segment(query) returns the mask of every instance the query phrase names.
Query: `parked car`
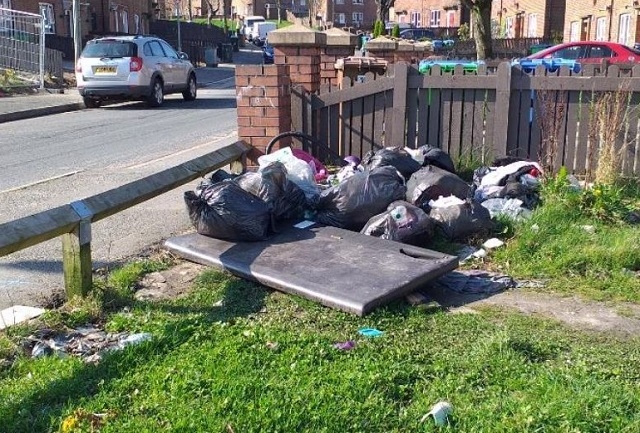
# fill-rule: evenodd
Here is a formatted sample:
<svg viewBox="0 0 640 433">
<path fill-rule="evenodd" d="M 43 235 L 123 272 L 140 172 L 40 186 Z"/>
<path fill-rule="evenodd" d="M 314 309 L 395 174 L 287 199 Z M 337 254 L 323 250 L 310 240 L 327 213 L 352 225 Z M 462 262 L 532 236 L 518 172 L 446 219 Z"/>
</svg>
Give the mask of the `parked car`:
<svg viewBox="0 0 640 433">
<path fill-rule="evenodd" d="M 266 64 L 273 64 L 274 62 L 274 48 L 268 42 L 266 40 L 262 48 L 263 54 L 263 63 Z"/>
<path fill-rule="evenodd" d="M 426 28 L 409 28 L 411 29 L 400 30 L 400 38 L 405 39 L 419 40 L 422 39 L 429 39 L 431 40 L 436 38 L 436 34 L 435 34 L 434 30 Z"/>
<path fill-rule="evenodd" d="M 599 41 L 575 41 L 577 42 L 562 43 L 537 52 L 526 57 L 526 59 L 554 59 L 573 60 L 578 61 L 582 64 L 595 63 L 600 63 L 604 60 L 614 63 L 640 63 L 640 51 L 636 50 L 625 45 L 611 42 Z"/>
<path fill-rule="evenodd" d="M 177 52 L 164 40 L 154 37 L 136 35 L 131 36 L 104 37 L 88 41 L 77 62 L 75 72 L 78 90 L 88 108 L 97 108 L 106 100 L 146 100 L 150 107 L 158 107 L 163 104 L 165 94 L 182 92 L 183 98 L 188 101 L 195 100 L 197 95 L 197 83 L 194 68 L 185 53 Z"/>
</svg>

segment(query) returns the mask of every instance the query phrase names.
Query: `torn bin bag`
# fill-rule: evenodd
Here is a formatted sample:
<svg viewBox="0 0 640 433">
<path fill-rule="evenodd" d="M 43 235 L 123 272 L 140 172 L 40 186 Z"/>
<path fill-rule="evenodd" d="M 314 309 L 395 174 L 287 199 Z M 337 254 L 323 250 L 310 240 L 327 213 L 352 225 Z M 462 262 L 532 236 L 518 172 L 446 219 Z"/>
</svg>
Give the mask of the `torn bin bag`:
<svg viewBox="0 0 640 433">
<path fill-rule="evenodd" d="M 463 200 L 467 198 L 470 192 L 470 186 L 455 174 L 435 166 L 430 165 L 422 168 L 413 174 L 407 183 L 407 191 L 406 200 L 428 212 L 430 210 L 428 204 L 430 200 L 437 200 L 440 196 L 447 197 L 453 195 Z"/>
<path fill-rule="evenodd" d="M 317 213 L 315 219 L 320 223 L 350 230 L 360 231 L 371 217 L 384 211 L 391 202 L 404 198 L 406 191 L 403 178 L 393 166 L 385 166 L 356 173 L 342 182 L 322 192 L 316 206 Z"/>
<path fill-rule="evenodd" d="M 190 219 L 196 230 L 200 234 L 217 238 L 235 241 L 255 241 L 267 239 L 271 224 L 271 211 L 268 205 L 263 200 L 244 190 L 235 182 L 228 180 L 204 188 L 199 190 L 199 195 L 191 191 L 184 192 L 184 198 Z"/>
</svg>

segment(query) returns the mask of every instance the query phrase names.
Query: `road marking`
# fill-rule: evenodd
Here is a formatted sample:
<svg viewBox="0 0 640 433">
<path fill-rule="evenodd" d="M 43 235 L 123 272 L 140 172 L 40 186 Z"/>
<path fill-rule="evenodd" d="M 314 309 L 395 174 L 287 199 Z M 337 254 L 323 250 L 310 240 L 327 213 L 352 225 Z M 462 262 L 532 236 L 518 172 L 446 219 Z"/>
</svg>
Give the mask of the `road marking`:
<svg viewBox="0 0 640 433">
<path fill-rule="evenodd" d="M 135 169 L 143 167 L 166 159 L 204 147 L 214 144 L 220 141 L 236 135 L 237 131 L 234 130 L 226 135 L 215 137 L 215 139 L 192 147 L 187 149 L 184 149 L 180 151 L 174 152 L 168 154 L 154 159 L 137 164 L 125 167 L 127 169 Z"/>
<path fill-rule="evenodd" d="M 214 85 L 219 83 L 228 82 L 232 80 L 236 80 L 234 76 L 231 77 L 225 78 L 220 80 L 203 83 L 201 84 L 203 88 Z"/>
<path fill-rule="evenodd" d="M 6 190 L 0 191 L 0 194 L 13 192 L 24 189 L 41 184 L 56 180 L 62 178 L 69 177 L 82 172 L 86 170 L 83 169 L 65 173 L 59 175 L 44 179 L 32 182 L 27 184 L 12 188 Z"/>
</svg>

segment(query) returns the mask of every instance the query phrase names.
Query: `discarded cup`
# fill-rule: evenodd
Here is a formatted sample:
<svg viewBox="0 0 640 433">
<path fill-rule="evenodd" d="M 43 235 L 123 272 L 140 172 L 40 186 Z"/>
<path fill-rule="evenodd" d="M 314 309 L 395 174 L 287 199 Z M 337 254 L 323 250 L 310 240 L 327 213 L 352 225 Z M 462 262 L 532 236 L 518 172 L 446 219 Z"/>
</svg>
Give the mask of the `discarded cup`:
<svg viewBox="0 0 640 433">
<path fill-rule="evenodd" d="M 432 416 L 434 420 L 436 426 L 444 426 L 448 421 L 448 416 L 453 412 L 453 406 L 449 402 L 445 401 L 440 401 L 433 406 L 430 412 L 429 412 L 422 417 L 421 422 L 424 422 L 428 417 Z"/>
</svg>

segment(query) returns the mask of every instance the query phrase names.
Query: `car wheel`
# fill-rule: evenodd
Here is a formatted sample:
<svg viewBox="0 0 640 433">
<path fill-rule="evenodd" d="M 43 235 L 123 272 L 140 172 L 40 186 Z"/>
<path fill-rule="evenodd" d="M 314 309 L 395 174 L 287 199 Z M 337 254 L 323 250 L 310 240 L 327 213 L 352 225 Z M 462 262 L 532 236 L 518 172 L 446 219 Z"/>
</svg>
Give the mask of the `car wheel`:
<svg viewBox="0 0 640 433">
<path fill-rule="evenodd" d="M 83 97 L 83 102 L 86 108 L 96 108 L 100 107 L 101 103 L 101 101 L 100 100 L 88 97 Z"/>
<path fill-rule="evenodd" d="M 147 98 L 147 102 L 150 107 L 159 107 L 162 105 L 164 98 L 164 94 L 162 82 L 159 78 L 156 78 L 152 84 L 151 93 Z"/>
<path fill-rule="evenodd" d="M 192 101 L 196 99 L 197 93 L 197 84 L 195 74 L 191 73 L 189 77 L 187 85 L 187 89 L 185 89 L 182 93 L 184 100 L 188 101 Z"/>
</svg>

